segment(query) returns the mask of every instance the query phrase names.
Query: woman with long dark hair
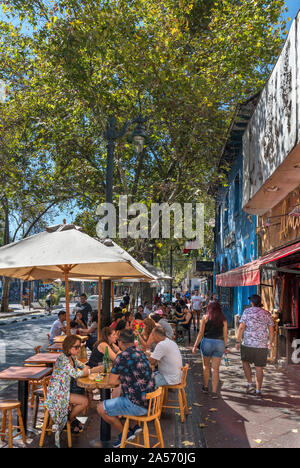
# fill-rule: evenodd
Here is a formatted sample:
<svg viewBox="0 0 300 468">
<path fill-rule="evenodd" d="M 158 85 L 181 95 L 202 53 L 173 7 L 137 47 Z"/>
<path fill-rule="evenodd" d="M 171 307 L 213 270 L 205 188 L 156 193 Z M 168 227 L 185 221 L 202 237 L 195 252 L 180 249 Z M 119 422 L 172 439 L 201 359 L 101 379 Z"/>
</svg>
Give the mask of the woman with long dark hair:
<svg viewBox="0 0 300 468">
<path fill-rule="evenodd" d="M 109 327 L 104 327 L 102 330 L 100 341 L 94 345 L 90 358 L 87 364 L 88 367 L 92 368 L 98 366 L 99 363 L 103 362 L 103 359 L 106 347 L 108 347 L 109 357 L 112 363 L 120 352 L 120 350 L 116 344 L 117 336 L 115 330 Z"/>
<path fill-rule="evenodd" d="M 212 370 L 212 398 L 218 398 L 217 392 L 219 381 L 219 369 L 223 355 L 228 353 L 228 328 L 226 319 L 218 302 L 210 302 L 207 307 L 206 312 L 201 321 L 200 330 L 193 348 L 193 354 L 196 354 L 199 343 L 203 359 L 204 384 L 202 389 L 204 393 L 208 393 L 208 387 L 210 375 L 210 367 Z"/>
</svg>

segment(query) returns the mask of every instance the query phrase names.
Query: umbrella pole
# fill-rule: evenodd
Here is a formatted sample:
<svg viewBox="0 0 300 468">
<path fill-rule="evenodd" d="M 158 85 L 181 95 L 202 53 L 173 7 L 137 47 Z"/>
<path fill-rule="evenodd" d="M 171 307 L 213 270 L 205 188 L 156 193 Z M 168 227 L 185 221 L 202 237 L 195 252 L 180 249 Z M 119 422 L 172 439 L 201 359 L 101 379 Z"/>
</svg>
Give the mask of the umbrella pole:
<svg viewBox="0 0 300 468">
<path fill-rule="evenodd" d="M 101 330 L 101 308 L 102 290 L 101 277 L 99 277 L 98 282 L 98 341 L 100 340 Z"/>
<path fill-rule="evenodd" d="M 114 284 L 112 280 L 111 285 L 111 292 L 112 308 L 112 315 L 113 317 L 114 303 Z"/>
<path fill-rule="evenodd" d="M 65 270 L 65 289 L 66 307 L 66 313 L 67 331 L 67 335 L 70 335 L 70 318 L 69 299 L 69 285 L 68 270 Z"/>
</svg>

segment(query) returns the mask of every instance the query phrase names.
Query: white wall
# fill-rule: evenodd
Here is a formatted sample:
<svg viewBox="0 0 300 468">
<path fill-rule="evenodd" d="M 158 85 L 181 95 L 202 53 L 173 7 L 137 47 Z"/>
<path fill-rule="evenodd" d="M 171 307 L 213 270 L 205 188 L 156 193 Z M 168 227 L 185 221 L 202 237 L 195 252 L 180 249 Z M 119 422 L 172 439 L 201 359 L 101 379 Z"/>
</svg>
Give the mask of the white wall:
<svg viewBox="0 0 300 468">
<path fill-rule="evenodd" d="M 292 25 L 286 42 L 269 80 L 262 93 L 257 106 L 245 132 L 243 139 L 244 165 L 243 170 L 244 174 L 243 181 L 243 207 L 245 208 L 247 204 L 280 165 L 299 142 L 300 117 L 298 110 L 300 100 L 300 12 Z"/>
</svg>

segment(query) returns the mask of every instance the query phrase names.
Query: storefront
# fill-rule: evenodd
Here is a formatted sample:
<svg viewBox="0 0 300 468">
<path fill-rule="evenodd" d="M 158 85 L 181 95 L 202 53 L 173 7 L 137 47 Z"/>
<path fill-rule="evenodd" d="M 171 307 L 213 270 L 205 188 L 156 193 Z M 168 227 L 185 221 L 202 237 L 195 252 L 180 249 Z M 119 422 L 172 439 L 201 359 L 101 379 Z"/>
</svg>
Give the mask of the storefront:
<svg viewBox="0 0 300 468">
<path fill-rule="evenodd" d="M 294 190 L 280 203 L 271 210 L 264 216 L 258 219 L 258 232 L 261 254 L 266 255 L 271 252 L 275 254 L 279 251 L 288 251 L 288 253 L 263 269 L 261 276 L 261 291 L 263 302 L 268 310 L 273 311 L 278 321 L 278 335 L 277 358 L 285 358 L 290 362 L 292 361 L 291 356 L 293 350 L 292 345 L 294 339 L 300 338 L 299 319 L 300 296 L 300 186 Z"/>
<path fill-rule="evenodd" d="M 223 288 L 233 288 L 239 286 L 257 286 L 265 309 L 271 312 L 276 322 L 276 341 L 271 356 L 273 361 L 284 358 L 288 363 L 292 363 L 293 341 L 300 338 L 299 322 L 300 294 L 300 218 L 297 214 L 297 206 L 300 206 L 300 187 L 287 196 L 287 198 L 264 216 L 259 218 L 257 232 L 260 257 L 256 260 L 238 268 L 216 276 L 216 285 Z"/>
</svg>

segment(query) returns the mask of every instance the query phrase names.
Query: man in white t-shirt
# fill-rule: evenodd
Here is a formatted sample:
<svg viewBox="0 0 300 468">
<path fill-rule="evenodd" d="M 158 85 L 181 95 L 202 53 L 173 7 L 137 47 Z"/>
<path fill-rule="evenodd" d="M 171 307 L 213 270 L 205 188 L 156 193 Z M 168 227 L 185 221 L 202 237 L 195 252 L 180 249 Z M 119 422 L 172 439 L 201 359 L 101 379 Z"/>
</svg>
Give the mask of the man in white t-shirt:
<svg viewBox="0 0 300 468">
<path fill-rule="evenodd" d="M 154 374 L 157 387 L 167 385 L 176 385 L 181 382 L 182 370 L 181 372 L 182 364 L 182 357 L 179 349 L 176 343 L 166 337 L 166 333 L 164 329 L 160 327 L 156 327 L 153 331 L 153 340 L 156 345 L 154 352 L 151 353 L 150 358 L 151 365 L 158 365 L 158 371 Z"/>
<path fill-rule="evenodd" d="M 199 331 L 200 325 L 200 316 L 202 307 L 202 303 L 204 299 L 201 294 L 200 296 L 198 291 L 197 289 L 191 299 L 191 309 L 193 313 L 193 320 L 194 330 L 197 328 L 197 331 Z M 197 327 L 196 325 L 196 317 L 197 319 Z"/>
</svg>

